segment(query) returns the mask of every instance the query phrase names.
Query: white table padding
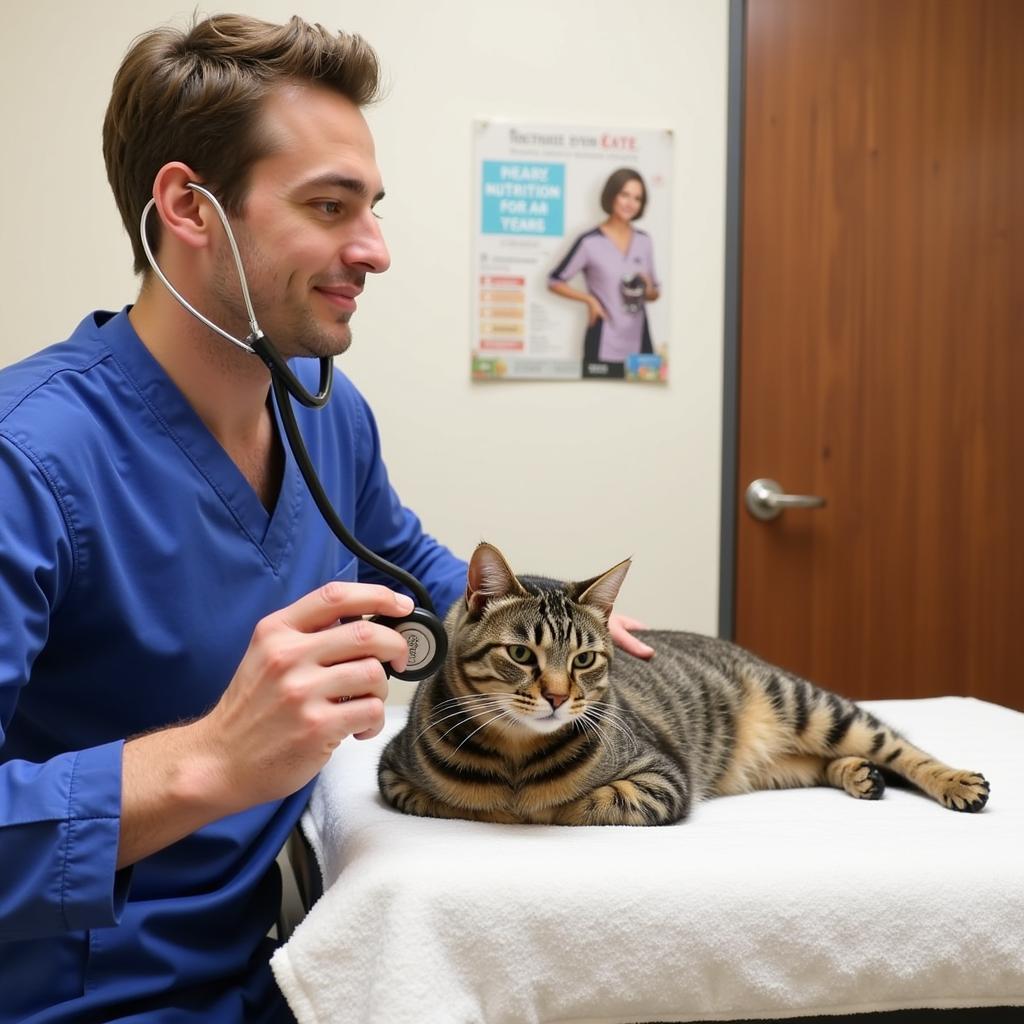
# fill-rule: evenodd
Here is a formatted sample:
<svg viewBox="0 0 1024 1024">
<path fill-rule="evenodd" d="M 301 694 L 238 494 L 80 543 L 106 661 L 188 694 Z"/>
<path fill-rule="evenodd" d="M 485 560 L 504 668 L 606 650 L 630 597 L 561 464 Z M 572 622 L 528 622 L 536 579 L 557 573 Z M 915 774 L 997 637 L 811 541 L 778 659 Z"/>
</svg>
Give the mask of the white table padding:
<svg viewBox="0 0 1024 1024">
<path fill-rule="evenodd" d="M 376 792 L 376 765 L 384 744 L 405 720 L 405 708 L 389 708 L 386 729 L 373 741 L 343 743 L 325 767 L 303 822 L 324 878 L 324 894 L 272 961 L 275 976 L 300 1024 L 379 1024 L 688 1021 L 927 1007 L 1024 1005 L 1024 714 L 971 698 L 863 702 L 863 706 L 954 767 L 982 771 L 993 786 L 988 807 L 978 815 L 955 813 L 912 791 L 889 788 L 881 801 L 860 801 L 828 788 L 767 792 L 708 800 L 679 825 L 659 828 L 515 826 L 410 817 L 386 807 Z"/>
</svg>

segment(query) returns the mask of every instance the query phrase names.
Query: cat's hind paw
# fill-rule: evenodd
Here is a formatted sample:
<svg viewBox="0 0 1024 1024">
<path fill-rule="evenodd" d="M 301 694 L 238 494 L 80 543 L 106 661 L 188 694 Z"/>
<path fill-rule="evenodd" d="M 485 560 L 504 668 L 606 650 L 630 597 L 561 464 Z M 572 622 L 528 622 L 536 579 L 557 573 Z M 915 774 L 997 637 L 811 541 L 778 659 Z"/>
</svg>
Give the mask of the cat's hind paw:
<svg viewBox="0 0 1024 1024">
<path fill-rule="evenodd" d="M 978 773 L 967 771 L 952 771 L 948 779 L 943 779 L 944 790 L 940 798 L 941 803 L 948 808 L 961 812 L 974 813 L 979 811 L 986 805 L 991 787 L 985 777 Z"/>
<path fill-rule="evenodd" d="M 857 799 L 876 800 L 881 798 L 885 790 L 885 782 L 878 768 L 870 761 L 860 757 L 850 756 L 837 759 L 829 763 L 827 773 L 830 782 Z"/>
</svg>

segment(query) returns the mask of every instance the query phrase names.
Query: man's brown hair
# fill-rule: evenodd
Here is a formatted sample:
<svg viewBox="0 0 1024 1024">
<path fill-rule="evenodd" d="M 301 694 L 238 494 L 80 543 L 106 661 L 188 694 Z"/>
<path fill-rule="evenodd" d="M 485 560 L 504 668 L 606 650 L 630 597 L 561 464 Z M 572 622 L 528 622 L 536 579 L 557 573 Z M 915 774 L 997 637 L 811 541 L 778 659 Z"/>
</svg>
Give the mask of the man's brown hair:
<svg viewBox="0 0 1024 1024">
<path fill-rule="evenodd" d="M 627 182 L 635 180 L 640 184 L 643 194 L 639 210 L 632 219 L 637 221 L 642 216 L 646 207 L 647 197 L 647 189 L 645 181 L 636 170 L 629 168 L 620 168 L 609 176 L 602 191 L 601 202 L 602 209 L 607 213 L 612 214 L 614 200 Z"/>
<path fill-rule="evenodd" d="M 214 191 L 229 214 L 242 212 L 251 164 L 272 152 L 273 143 L 259 128 L 262 101 L 274 88 L 289 81 L 310 82 L 335 90 L 360 107 L 379 97 L 380 65 L 374 50 L 358 35 L 331 31 L 293 16 L 284 26 L 241 15 L 214 15 L 185 29 L 162 27 L 140 36 L 132 44 L 115 77 L 103 128 L 103 151 L 108 176 L 124 225 L 132 241 L 135 273 L 148 271 L 149 265 L 138 236 L 141 213 L 151 196 L 156 174 L 165 163 L 182 160 Z M 159 219 L 153 216 L 146 228 L 154 252 L 159 238 Z"/>
</svg>

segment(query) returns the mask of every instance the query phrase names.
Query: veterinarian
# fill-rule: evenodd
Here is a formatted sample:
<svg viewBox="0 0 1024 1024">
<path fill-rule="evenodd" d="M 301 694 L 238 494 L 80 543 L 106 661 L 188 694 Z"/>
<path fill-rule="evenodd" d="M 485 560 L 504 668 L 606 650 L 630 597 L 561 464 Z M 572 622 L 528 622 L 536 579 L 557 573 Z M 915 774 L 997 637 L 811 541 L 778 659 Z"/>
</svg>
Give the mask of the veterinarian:
<svg viewBox="0 0 1024 1024">
<path fill-rule="evenodd" d="M 375 737 L 383 725 L 387 662 L 400 671 L 409 650 L 397 631 L 363 617 L 404 615 L 413 604 L 389 579 L 360 565 L 327 529 L 282 441 L 265 363 L 200 324 L 153 278 L 138 234 L 142 211 L 154 199 L 147 235 L 164 273 L 189 302 L 234 335 L 245 336 L 247 316 L 229 243 L 213 206 L 192 183 L 214 192 L 230 218 L 260 324 L 307 388 L 317 388 L 317 359 L 342 354 L 352 341 L 350 323 L 366 281 L 390 265 L 375 209 L 384 192 L 362 107 L 378 94 L 378 61 L 366 42 L 293 19 L 283 27 L 239 16 L 216 16 L 183 31 L 163 27 L 136 39 L 117 73 L 102 133 L 107 172 L 143 281 L 134 306 L 87 315 L 68 340 L 0 371 L 0 1022 L 115 1021 L 279 1021 L 292 1019 L 267 967 L 281 892 L 275 857 L 298 821 L 318 771 L 343 739 Z M 421 580 L 440 614 L 464 592 L 466 564 L 430 536 L 389 485 L 373 414 L 352 384 L 339 373 L 325 407 L 297 409 L 298 424 L 331 501 L 358 539 Z M 617 618 L 616 642 L 643 654 Z"/>
</svg>

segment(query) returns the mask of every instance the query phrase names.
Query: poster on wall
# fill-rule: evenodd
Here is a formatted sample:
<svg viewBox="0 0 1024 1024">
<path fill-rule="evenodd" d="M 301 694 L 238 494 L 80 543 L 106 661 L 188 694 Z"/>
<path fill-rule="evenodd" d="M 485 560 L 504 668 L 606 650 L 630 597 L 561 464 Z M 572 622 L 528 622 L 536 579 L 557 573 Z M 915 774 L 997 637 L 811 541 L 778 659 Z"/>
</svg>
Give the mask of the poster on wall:
<svg viewBox="0 0 1024 1024">
<path fill-rule="evenodd" d="M 608 380 L 667 382 L 670 316 L 666 283 L 672 280 L 670 262 L 672 132 L 599 126 L 571 127 L 488 120 L 474 123 L 475 222 L 472 276 L 472 378 L 479 380 Z"/>
</svg>

